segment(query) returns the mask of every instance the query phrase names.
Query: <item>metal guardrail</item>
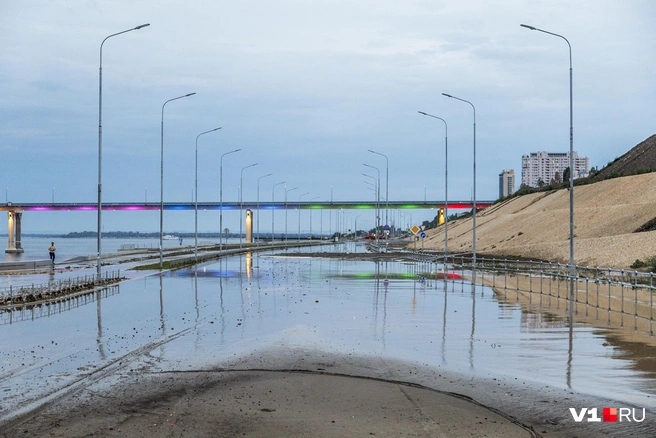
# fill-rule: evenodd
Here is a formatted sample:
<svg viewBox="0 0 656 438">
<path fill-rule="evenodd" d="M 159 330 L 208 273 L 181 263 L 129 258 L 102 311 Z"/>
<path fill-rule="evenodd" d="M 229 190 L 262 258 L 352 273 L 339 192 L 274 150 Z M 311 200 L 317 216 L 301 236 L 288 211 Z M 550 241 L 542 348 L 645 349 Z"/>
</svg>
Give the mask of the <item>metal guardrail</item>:
<svg viewBox="0 0 656 438">
<path fill-rule="evenodd" d="M 569 264 L 535 261 L 477 257 L 476 266 L 476 282 L 491 286 L 498 292 L 503 291 L 504 298 L 508 299 L 508 291 L 515 291 L 515 300 L 528 300 L 528 304 L 538 304 L 542 306 L 551 306 L 551 300 L 555 298 L 557 307 L 563 302 L 566 308 L 571 305 L 574 314 L 599 320 L 600 312 L 604 313 L 607 325 L 618 325 L 623 328 L 627 319 L 632 320 L 634 330 L 643 330 L 653 337 L 654 307 L 654 294 L 656 290 L 653 272 L 575 265 L 574 290 L 570 291 Z M 443 264 L 450 270 L 461 274 L 463 284 L 466 277 L 473 278 L 472 256 L 467 255 L 448 255 L 445 262 L 444 254 L 410 251 L 407 256 L 418 263 Z M 534 302 L 534 296 L 539 296 L 539 303 Z M 544 302 L 544 298 L 549 299 L 548 303 Z"/>
</svg>

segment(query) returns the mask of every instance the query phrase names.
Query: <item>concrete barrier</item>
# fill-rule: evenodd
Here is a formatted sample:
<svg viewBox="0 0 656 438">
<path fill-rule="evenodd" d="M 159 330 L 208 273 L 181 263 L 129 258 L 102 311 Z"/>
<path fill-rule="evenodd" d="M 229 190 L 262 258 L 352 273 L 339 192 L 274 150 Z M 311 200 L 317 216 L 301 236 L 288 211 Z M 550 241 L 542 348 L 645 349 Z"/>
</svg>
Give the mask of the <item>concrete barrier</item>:
<svg viewBox="0 0 656 438">
<path fill-rule="evenodd" d="M 49 258 L 44 260 L 36 260 L 22 261 L 6 262 L 0 263 L 0 271 L 12 271 L 16 270 L 20 271 L 25 270 L 32 270 L 48 268 L 52 266 L 52 262 Z"/>
</svg>

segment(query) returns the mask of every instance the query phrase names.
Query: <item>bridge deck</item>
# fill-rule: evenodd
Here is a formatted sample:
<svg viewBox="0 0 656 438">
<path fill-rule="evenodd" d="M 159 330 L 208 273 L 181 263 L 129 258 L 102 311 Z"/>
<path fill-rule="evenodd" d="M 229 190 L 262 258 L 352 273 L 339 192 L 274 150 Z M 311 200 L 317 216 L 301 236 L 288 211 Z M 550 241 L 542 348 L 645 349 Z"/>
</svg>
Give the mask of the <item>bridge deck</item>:
<svg viewBox="0 0 656 438">
<path fill-rule="evenodd" d="M 371 201 L 365 201 L 305 202 L 290 201 L 286 202 L 260 202 L 248 201 L 241 204 L 243 209 L 261 210 L 308 209 L 376 209 L 376 203 Z M 7 203 L 0 206 L 0 211 L 97 211 L 97 203 Z M 380 208 L 407 209 L 427 209 L 442 208 L 446 205 L 444 201 L 389 201 L 389 203 L 383 202 L 379 204 Z M 117 203 L 103 202 L 102 210 L 119 211 L 160 210 L 160 202 L 126 203 Z M 164 210 L 195 210 L 195 202 L 165 202 L 163 206 Z M 474 204 L 470 201 L 448 201 L 448 209 L 471 209 Z M 220 202 L 198 202 L 198 210 L 219 210 L 221 206 Z M 234 210 L 240 208 L 240 203 L 232 201 L 221 203 L 224 210 Z M 493 201 L 477 201 L 477 209 L 485 208 L 493 204 Z"/>
</svg>

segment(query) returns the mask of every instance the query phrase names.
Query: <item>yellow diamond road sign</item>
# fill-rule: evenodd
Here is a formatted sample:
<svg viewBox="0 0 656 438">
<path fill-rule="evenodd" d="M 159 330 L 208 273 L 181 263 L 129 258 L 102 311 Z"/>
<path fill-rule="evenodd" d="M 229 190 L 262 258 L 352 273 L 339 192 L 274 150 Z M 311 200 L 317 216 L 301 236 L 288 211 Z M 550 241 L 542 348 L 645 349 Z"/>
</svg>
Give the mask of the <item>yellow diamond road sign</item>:
<svg viewBox="0 0 656 438">
<path fill-rule="evenodd" d="M 411 231 L 415 234 L 417 234 L 418 231 L 420 231 L 420 228 L 415 225 L 411 228 Z"/>
</svg>

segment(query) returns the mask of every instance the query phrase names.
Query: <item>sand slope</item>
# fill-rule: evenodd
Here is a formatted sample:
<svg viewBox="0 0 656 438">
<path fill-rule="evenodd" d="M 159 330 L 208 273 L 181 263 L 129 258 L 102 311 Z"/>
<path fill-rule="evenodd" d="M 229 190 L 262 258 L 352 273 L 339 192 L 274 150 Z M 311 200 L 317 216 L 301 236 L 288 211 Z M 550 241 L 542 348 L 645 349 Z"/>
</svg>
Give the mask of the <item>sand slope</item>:
<svg viewBox="0 0 656 438">
<path fill-rule="evenodd" d="M 634 233 L 636 229 L 656 217 L 656 172 L 607 180 L 574 188 L 575 262 L 580 265 L 607 267 L 627 268 L 637 259 L 643 259 L 656 255 L 656 231 Z M 477 253 L 492 256 L 517 256 L 569 263 L 569 191 L 564 189 L 556 191 L 530 194 L 499 203 L 481 211 L 477 217 Z M 449 252 L 468 252 L 472 250 L 472 218 L 449 222 Z M 429 231 L 423 247 L 438 250 L 444 248 L 444 225 Z"/>
</svg>

